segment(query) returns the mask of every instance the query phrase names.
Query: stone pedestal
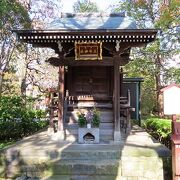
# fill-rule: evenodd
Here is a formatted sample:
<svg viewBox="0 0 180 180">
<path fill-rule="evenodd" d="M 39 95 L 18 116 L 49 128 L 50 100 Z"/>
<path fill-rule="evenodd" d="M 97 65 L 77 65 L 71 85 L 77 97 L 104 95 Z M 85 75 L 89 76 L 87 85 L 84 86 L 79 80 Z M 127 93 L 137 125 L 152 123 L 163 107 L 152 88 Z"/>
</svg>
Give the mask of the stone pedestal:
<svg viewBox="0 0 180 180">
<path fill-rule="evenodd" d="M 114 131 L 114 141 L 121 141 L 121 132 L 119 131 Z"/>
<path fill-rule="evenodd" d="M 99 128 L 79 128 L 78 131 L 78 143 L 85 144 L 83 143 L 88 144 L 94 144 L 99 143 Z M 91 138 L 88 139 L 88 137 L 87 138 L 86 140 L 86 136 L 88 136 Z"/>
</svg>

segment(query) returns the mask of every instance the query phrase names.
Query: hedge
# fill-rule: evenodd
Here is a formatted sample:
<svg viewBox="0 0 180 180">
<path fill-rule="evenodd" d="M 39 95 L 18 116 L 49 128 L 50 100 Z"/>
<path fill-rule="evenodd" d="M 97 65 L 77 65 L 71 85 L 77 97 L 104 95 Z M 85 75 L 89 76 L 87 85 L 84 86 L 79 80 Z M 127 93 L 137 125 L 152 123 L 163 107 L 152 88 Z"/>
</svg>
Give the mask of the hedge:
<svg viewBox="0 0 180 180">
<path fill-rule="evenodd" d="M 34 133 L 48 125 L 48 122 L 44 120 L 42 122 L 41 118 L 45 117 L 46 112 L 41 110 L 33 110 L 32 105 L 34 100 L 31 98 L 27 98 L 25 99 L 21 97 L 17 96 L 2 96 L 0 99 L 0 141 L 7 141 L 16 140 L 24 137 Z"/>
<path fill-rule="evenodd" d="M 170 136 L 172 131 L 171 124 L 171 120 L 167 119 L 161 119 L 157 117 L 151 117 L 144 120 L 143 125 L 143 126 L 146 130 L 147 131 L 156 139 L 169 148 L 171 148 L 171 141 Z"/>
</svg>

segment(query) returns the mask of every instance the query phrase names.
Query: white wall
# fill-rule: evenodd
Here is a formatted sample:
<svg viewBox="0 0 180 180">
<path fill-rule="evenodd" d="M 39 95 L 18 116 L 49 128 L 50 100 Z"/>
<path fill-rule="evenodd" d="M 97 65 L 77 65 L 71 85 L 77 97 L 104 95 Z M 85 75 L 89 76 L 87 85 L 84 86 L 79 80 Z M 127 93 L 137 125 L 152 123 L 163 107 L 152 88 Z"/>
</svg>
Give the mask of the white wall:
<svg viewBox="0 0 180 180">
<path fill-rule="evenodd" d="M 180 88 L 176 87 L 177 86 L 173 86 L 165 90 L 164 91 L 164 114 L 169 115 L 176 114 L 180 114 Z"/>
</svg>

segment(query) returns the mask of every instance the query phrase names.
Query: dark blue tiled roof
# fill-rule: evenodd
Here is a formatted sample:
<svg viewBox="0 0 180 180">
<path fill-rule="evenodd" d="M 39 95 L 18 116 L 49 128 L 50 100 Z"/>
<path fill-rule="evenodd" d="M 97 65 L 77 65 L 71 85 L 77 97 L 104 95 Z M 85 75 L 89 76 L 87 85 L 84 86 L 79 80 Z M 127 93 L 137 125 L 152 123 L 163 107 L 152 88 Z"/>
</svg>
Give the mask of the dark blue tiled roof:
<svg viewBox="0 0 180 180">
<path fill-rule="evenodd" d="M 107 14 L 95 13 L 93 14 L 63 14 L 61 18 L 57 19 L 56 19 L 48 25 L 47 29 L 61 29 L 68 30 L 73 29 L 78 30 L 97 29 L 137 29 L 136 24 L 131 18 L 127 17 L 122 13 L 114 14 Z"/>
</svg>

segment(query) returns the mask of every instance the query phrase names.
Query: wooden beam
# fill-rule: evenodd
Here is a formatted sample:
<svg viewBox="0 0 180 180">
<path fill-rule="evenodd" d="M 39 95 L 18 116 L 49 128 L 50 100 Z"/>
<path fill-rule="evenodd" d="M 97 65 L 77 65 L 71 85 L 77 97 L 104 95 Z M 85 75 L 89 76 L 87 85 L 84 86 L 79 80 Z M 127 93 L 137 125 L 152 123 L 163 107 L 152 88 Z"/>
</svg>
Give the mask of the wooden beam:
<svg viewBox="0 0 180 180">
<path fill-rule="evenodd" d="M 64 107 L 63 108 L 64 102 L 64 76 L 65 70 L 64 66 L 60 66 L 59 69 L 59 84 L 58 99 L 58 129 L 59 131 L 63 131 L 64 129 L 63 115 Z"/>
<path fill-rule="evenodd" d="M 109 57 L 103 57 L 103 60 L 74 60 L 74 58 L 67 58 L 63 60 L 59 58 L 55 57 L 52 57 L 47 60 L 47 63 L 48 61 L 51 65 L 56 66 L 114 66 L 114 63 L 113 58 Z M 122 66 L 123 66 L 129 62 L 129 57 L 128 57 L 124 56 L 126 57 L 122 57 L 119 59 L 116 60 L 119 61 L 119 65 Z"/>
<path fill-rule="evenodd" d="M 119 76 L 120 57 L 116 55 L 114 58 L 114 91 L 113 98 L 114 104 L 113 102 L 114 106 L 114 139 L 115 141 L 119 141 L 121 140 L 120 123 L 120 101 L 119 103 L 120 97 L 120 74 Z"/>
<path fill-rule="evenodd" d="M 120 72 L 120 94 L 119 92 L 121 98 L 122 95 L 122 91 L 123 85 L 123 69 L 121 67 Z"/>
<path fill-rule="evenodd" d="M 117 36 L 124 35 L 122 36 L 129 35 L 147 35 L 156 35 L 156 34 L 158 30 L 156 29 L 85 29 L 87 30 L 83 29 L 74 30 L 76 29 L 68 30 L 57 29 L 55 30 L 13 30 L 14 33 L 15 31 L 18 35 L 18 37 L 21 36 L 33 36 L 37 35 L 42 37 L 45 36 L 43 37 L 49 36 L 47 37 L 54 36 L 68 36 L 83 36 L 85 35 L 90 36 L 92 35 L 97 36 L 102 35 L 100 36 L 113 35 Z M 29 38 L 24 39 L 18 38 L 22 41 L 27 41 L 28 39 Z M 46 38 L 44 39 L 48 39 L 50 38 Z M 61 37 L 58 38 L 61 39 Z M 74 38 L 75 40 L 77 39 L 75 38 Z"/>
<path fill-rule="evenodd" d="M 49 96 L 50 102 L 49 106 L 50 108 L 50 126 L 53 130 L 54 126 L 53 122 L 54 116 L 54 106 L 53 108 L 54 104 L 53 106 L 54 93 L 50 92 L 50 98 Z"/>
</svg>

